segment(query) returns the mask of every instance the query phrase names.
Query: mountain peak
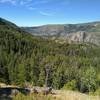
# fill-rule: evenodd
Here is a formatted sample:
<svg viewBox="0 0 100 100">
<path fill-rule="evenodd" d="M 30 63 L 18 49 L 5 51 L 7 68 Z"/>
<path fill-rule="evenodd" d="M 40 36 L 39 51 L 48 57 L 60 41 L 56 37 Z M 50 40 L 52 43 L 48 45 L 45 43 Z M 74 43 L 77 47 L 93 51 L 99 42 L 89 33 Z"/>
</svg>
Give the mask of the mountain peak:
<svg viewBox="0 0 100 100">
<path fill-rule="evenodd" d="M 12 28 L 18 28 L 17 25 L 7 20 L 0 17 L 0 25 L 3 26 L 9 27 Z"/>
</svg>

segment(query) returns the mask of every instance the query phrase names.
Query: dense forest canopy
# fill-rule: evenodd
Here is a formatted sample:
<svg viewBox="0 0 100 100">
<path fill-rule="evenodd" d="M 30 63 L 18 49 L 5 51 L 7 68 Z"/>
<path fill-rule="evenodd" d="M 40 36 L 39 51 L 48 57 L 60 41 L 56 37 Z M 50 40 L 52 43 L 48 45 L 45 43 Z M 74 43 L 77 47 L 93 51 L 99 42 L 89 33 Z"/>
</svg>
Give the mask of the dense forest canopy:
<svg viewBox="0 0 100 100">
<path fill-rule="evenodd" d="M 79 44 L 70 44 L 66 43 L 62 44 L 56 42 L 48 39 L 44 39 L 40 37 L 36 37 L 29 34 L 23 31 L 13 24 L 11 24 L 11 28 L 9 24 L 5 22 L 5 23 L 0 20 L 0 82 L 3 82 L 9 84 L 15 84 L 21 86 L 25 86 L 26 83 L 29 83 L 33 85 L 40 86 L 44 86 L 47 73 L 47 69 L 48 70 L 48 74 L 47 85 L 52 87 L 56 89 L 68 89 L 77 90 L 83 92 L 94 92 L 98 90 L 96 89 L 100 89 L 100 47 L 92 44 L 87 43 Z"/>
</svg>

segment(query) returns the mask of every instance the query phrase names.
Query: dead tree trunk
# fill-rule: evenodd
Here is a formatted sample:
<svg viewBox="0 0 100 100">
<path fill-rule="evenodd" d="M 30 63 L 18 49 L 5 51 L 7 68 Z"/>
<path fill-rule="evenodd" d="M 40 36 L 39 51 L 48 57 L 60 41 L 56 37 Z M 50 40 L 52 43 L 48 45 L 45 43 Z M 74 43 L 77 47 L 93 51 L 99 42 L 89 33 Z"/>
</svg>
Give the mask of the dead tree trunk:
<svg viewBox="0 0 100 100">
<path fill-rule="evenodd" d="M 45 83 L 45 87 L 49 87 L 48 86 L 49 83 L 48 83 L 50 71 L 50 70 L 51 69 L 46 67 L 46 74 Z"/>
</svg>

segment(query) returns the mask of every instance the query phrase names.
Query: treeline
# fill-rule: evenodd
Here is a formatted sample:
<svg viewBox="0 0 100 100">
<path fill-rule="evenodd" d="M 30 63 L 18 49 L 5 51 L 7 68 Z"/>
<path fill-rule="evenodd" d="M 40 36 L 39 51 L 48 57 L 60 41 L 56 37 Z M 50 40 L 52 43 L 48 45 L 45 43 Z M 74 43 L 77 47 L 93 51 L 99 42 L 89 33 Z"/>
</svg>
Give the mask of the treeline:
<svg viewBox="0 0 100 100">
<path fill-rule="evenodd" d="M 24 33 L 20 31 L 12 31 L 12 29 L 8 29 L 7 28 L 3 29 L 0 29 L 0 82 L 3 82 L 9 84 L 14 84 L 18 85 L 23 86 L 27 83 L 38 86 L 44 86 L 46 80 L 48 86 L 51 86 L 56 89 L 70 89 L 79 91 L 84 92 L 92 92 L 99 91 L 100 87 L 100 47 L 90 44 L 69 44 L 65 43 L 65 44 L 56 43 L 53 41 L 32 36 Z"/>
</svg>

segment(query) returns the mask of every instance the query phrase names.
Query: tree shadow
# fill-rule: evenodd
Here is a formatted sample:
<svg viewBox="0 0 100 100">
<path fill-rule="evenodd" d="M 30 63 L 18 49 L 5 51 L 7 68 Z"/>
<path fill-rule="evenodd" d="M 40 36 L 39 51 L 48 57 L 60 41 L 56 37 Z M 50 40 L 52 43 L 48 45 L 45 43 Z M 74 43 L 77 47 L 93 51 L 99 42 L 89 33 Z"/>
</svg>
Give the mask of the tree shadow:
<svg viewBox="0 0 100 100">
<path fill-rule="evenodd" d="M 8 95 L 0 95 L 0 100 L 12 100 L 12 97 Z"/>
<path fill-rule="evenodd" d="M 12 96 L 17 94 L 20 93 L 25 94 L 23 95 L 28 95 L 30 92 L 30 90 L 25 88 L 14 88 L 10 87 L 6 87 L 4 88 L 0 88 L 0 100 L 12 100 Z"/>
</svg>

